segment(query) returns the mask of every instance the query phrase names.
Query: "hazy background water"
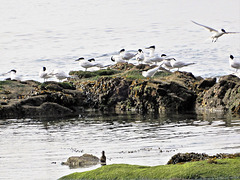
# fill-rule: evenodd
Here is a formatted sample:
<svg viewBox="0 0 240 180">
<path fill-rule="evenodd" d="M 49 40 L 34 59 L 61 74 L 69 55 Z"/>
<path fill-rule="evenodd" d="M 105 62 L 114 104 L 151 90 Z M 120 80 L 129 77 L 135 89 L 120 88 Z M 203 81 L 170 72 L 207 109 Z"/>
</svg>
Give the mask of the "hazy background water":
<svg viewBox="0 0 240 180">
<path fill-rule="evenodd" d="M 228 61 L 229 53 L 239 58 L 240 44 L 240 34 L 222 36 L 215 44 L 207 38 L 212 34 L 191 22 L 193 20 L 217 29 L 223 28 L 227 31 L 240 31 L 240 0 L 204 0 L 198 1 L 184 0 L 180 1 L 174 0 L 167 1 L 155 0 L 142 1 L 128 0 L 115 1 L 109 0 L 98 1 L 76 0 L 20 0 L 0 0 L 0 20 L 1 24 L 0 33 L 0 74 L 15 68 L 26 79 L 41 80 L 37 77 L 39 69 L 43 66 L 52 69 L 58 68 L 66 71 L 82 69 L 74 60 L 81 56 L 88 58 L 94 57 L 105 64 L 111 63 L 110 56 L 117 53 L 120 49 L 135 50 L 152 45 L 156 46 L 157 53 L 164 53 L 180 60 L 196 62 L 198 64 L 182 69 L 204 77 L 225 75 L 234 71 L 229 68 Z M 204 114 L 171 114 L 156 116 L 144 116 L 136 114 L 118 114 L 84 113 L 79 118 L 59 119 L 14 119 L 0 120 L 0 179 L 55 179 L 67 174 L 77 171 L 84 171 L 88 169 L 70 169 L 66 166 L 60 166 L 62 161 L 66 161 L 69 156 L 90 153 L 100 156 L 102 149 L 106 151 L 108 164 L 115 163 L 123 163 L 147 165 L 153 165 L 166 164 L 170 157 L 179 152 L 202 152 L 213 154 L 220 152 L 232 153 L 240 151 L 240 124 L 239 117 L 234 118 L 228 115 Z"/>
<path fill-rule="evenodd" d="M 71 173 L 84 171 L 100 167 L 99 165 L 88 168 L 69 169 L 69 166 L 62 166 L 61 162 L 66 161 L 69 156 L 79 156 L 85 153 L 89 153 L 101 157 L 101 150 L 105 150 L 107 158 L 107 164 L 122 163 L 153 166 L 164 164 L 176 153 L 192 152 L 205 153 L 212 155 L 218 153 L 233 153 L 240 152 L 240 122 L 239 117 L 233 117 L 230 115 L 216 114 L 192 113 L 178 114 L 142 115 L 134 113 L 125 113 L 121 114 L 93 112 L 84 112 L 80 117 L 64 119 L 17 119 L 0 120 L 0 179 L 56 179 L 60 177 Z"/>
<path fill-rule="evenodd" d="M 0 74 L 14 68 L 18 70 L 23 76 L 23 79 L 32 79 L 39 80 L 38 75 L 39 70 L 43 65 L 50 69 L 62 69 L 66 71 L 81 69 L 75 59 L 82 56 L 88 58 L 94 57 L 105 64 L 111 63 L 110 56 L 116 53 L 122 48 L 129 50 L 135 50 L 152 45 L 156 45 L 156 50 L 159 54 L 164 53 L 174 57 L 179 60 L 192 61 L 198 64 L 182 69 L 205 77 L 222 75 L 231 73 L 233 70 L 229 69 L 228 61 L 229 53 L 239 58 L 240 44 L 240 34 L 229 35 L 225 35 L 219 39 L 217 43 L 211 43 L 211 40 L 207 39 L 211 35 L 208 31 L 190 22 L 193 20 L 217 29 L 225 28 L 226 31 L 240 31 L 240 0 L 214 0 L 210 1 L 206 0 L 198 1 L 185 0 L 181 1 L 173 0 L 169 1 L 163 0 L 151 0 L 147 1 L 141 0 L 126 0 L 116 1 L 106 0 L 102 1 L 74 0 L 37 0 L 33 1 L 29 0 L 24 0 L 20 1 L 14 0 L 0 0 L 1 5 L 0 10 L 1 14 L 0 19 L 1 24 L 0 33 Z"/>
</svg>

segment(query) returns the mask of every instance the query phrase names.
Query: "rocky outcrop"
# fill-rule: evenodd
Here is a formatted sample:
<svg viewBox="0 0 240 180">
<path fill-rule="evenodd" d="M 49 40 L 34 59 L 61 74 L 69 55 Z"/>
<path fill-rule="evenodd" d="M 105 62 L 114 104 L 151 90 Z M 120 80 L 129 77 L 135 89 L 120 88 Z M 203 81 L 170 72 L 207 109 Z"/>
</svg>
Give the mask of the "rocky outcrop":
<svg viewBox="0 0 240 180">
<path fill-rule="evenodd" d="M 125 110 L 130 110 L 134 109 L 142 112 L 153 111 L 160 112 L 158 111 L 173 110 L 180 111 L 189 110 L 193 110 L 195 106 L 195 102 L 196 96 L 192 91 L 181 85 L 177 83 L 173 82 L 169 82 L 141 80 L 127 80 L 121 77 L 113 78 L 108 77 L 104 77 L 94 82 L 89 82 L 82 85 L 79 88 L 80 91 L 84 92 L 92 104 L 92 107 L 103 109 L 105 108 Z"/>
<path fill-rule="evenodd" d="M 234 113 L 240 114 L 240 80 L 237 76 L 231 75 L 226 75 L 228 76 L 224 76 L 220 77 L 217 83 L 214 82 L 217 80 L 213 79 L 208 81 L 207 86 L 202 87 L 202 84 L 199 84 L 198 88 L 200 88 L 196 91 L 198 91 L 197 108 L 201 108 L 215 110 L 227 111 L 229 110 L 233 112 Z"/>
<path fill-rule="evenodd" d="M 87 167 L 90 166 L 96 165 L 100 163 L 100 159 L 97 157 L 93 155 L 89 154 L 84 154 L 81 156 L 73 156 L 68 158 L 66 162 L 62 162 L 62 165 L 67 165 L 71 168 Z"/>
<path fill-rule="evenodd" d="M 0 117 L 4 118 L 19 117 L 35 117 L 39 116 L 44 117 L 56 117 L 69 116 L 77 114 L 78 106 L 84 106 L 85 97 L 82 93 L 78 91 L 73 87 L 66 84 L 53 82 L 49 82 L 41 84 L 35 83 L 29 84 L 25 82 L 8 82 L 10 88 L 7 86 L 4 88 L 8 90 L 8 93 L 2 94 L 1 100 L 0 111 Z M 25 84 L 24 87 L 20 85 Z M 18 89 L 18 91 L 15 90 Z"/>
<path fill-rule="evenodd" d="M 172 73 L 167 72 L 164 76 L 156 76 L 152 79 L 146 79 L 141 76 L 141 71 L 146 70 L 153 67 L 145 65 L 140 65 L 136 66 L 129 64 L 116 65 L 119 70 L 108 70 L 96 72 L 87 72 L 90 77 L 97 76 L 96 80 L 85 79 L 87 80 L 72 79 L 70 82 L 65 82 L 61 83 L 53 82 L 40 83 L 35 81 L 27 81 L 23 82 L 15 81 L 4 81 L 0 82 L 0 118 L 22 117 L 45 116 L 49 117 L 68 116 L 77 115 L 83 109 L 90 108 L 104 110 L 118 110 L 122 111 L 129 110 L 134 110 L 145 113 L 151 111 L 155 112 L 170 111 L 190 111 L 196 109 L 219 110 L 224 111 L 229 110 L 240 115 L 240 80 L 237 76 L 231 75 L 220 77 L 218 82 L 216 78 L 208 78 L 204 79 L 200 77 L 195 77 L 192 73 L 175 71 L 177 72 Z M 83 71 L 75 74 L 76 76 L 85 77 Z M 126 69 L 121 75 L 117 74 L 122 68 Z M 105 75 L 99 77 L 100 73 Z"/>
</svg>

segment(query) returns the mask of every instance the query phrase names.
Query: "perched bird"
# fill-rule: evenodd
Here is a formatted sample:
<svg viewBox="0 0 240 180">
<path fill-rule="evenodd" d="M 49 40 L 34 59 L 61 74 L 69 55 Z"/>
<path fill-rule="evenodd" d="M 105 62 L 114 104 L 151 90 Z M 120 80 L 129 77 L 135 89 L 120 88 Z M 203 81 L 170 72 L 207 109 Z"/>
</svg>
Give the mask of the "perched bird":
<svg viewBox="0 0 240 180">
<path fill-rule="evenodd" d="M 93 65 L 95 66 L 93 67 L 97 67 L 101 69 L 102 68 L 104 68 L 109 66 L 111 65 L 103 65 L 103 64 L 99 62 L 95 62 Z M 92 58 L 88 60 L 89 62 L 96 61 L 94 60 L 96 59 Z"/>
<path fill-rule="evenodd" d="M 172 68 L 173 70 L 173 68 L 169 60 L 164 60 L 162 64 L 162 65 L 170 71 Z M 172 59 L 173 61 L 173 58 Z"/>
<path fill-rule="evenodd" d="M 21 79 L 21 78 L 18 74 L 17 76 L 17 71 L 14 69 L 13 69 L 8 72 L 1 75 L 5 75 L 10 74 L 10 78 L 5 79 L 7 80 L 16 80 L 20 81 Z"/>
<path fill-rule="evenodd" d="M 151 46 L 144 49 L 149 49 L 150 51 L 149 57 L 154 57 L 156 55 L 155 52 L 155 45 Z"/>
<path fill-rule="evenodd" d="M 134 56 L 135 58 L 135 54 L 134 53 L 126 52 L 125 49 L 121 49 L 119 52 L 119 56 L 121 56 L 123 60 L 129 60 L 133 58 Z"/>
<path fill-rule="evenodd" d="M 70 76 L 65 73 L 64 71 L 56 69 L 56 70 L 53 71 L 52 75 L 54 75 L 59 81 L 63 81 L 61 80 L 66 79 L 70 77 Z"/>
<path fill-rule="evenodd" d="M 135 55 L 136 59 L 139 63 L 147 60 L 143 51 L 141 50 L 143 49 L 138 49 L 138 53 Z"/>
<path fill-rule="evenodd" d="M 176 61 L 175 57 L 174 59 L 173 57 L 170 61 L 170 63 L 173 69 L 174 68 L 178 68 L 178 72 L 180 68 L 195 64 L 196 63 L 190 62 Z"/>
<path fill-rule="evenodd" d="M 79 65 L 84 68 L 85 68 L 85 70 L 86 72 L 88 68 L 95 67 L 96 64 L 91 62 L 96 60 L 94 59 L 85 60 L 83 57 L 81 57 L 76 60 L 74 61 L 79 61 Z"/>
<path fill-rule="evenodd" d="M 39 72 L 39 77 L 44 79 L 44 82 L 48 79 L 52 77 L 53 76 L 53 72 L 48 72 L 46 68 L 47 67 L 45 67 L 41 68 L 41 70 Z"/>
<path fill-rule="evenodd" d="M 143 71 L 142 74 L 143 76 L 149 78 L 154 76 L 157 71 L 158 71 L 161 66 L 162 65 L 160 65 L 156 67 L 147 71 Z"/>
<path fill-rule="evenodd" d="M 114 55 L 111 57 L 111 61 L 118 63 L 125 63 L 126 61 L 122 59 L 123 58 L 119 55 Z"/>
<path fill-rule="evenodd" d="M 240 69 L 240 61 L 238 61 L 234 60 L 234 56 L 232 55 L 230 55 L 229 60 L 230 67 L 235 68 L 237 73 L 238 69 Z"/>
<path fill-rule="evenodd" d="M 219 31 L 212 28 L 198 23 L 194 21 L 191 21 L 195 24 L 201 26 L 205 28 L 211 32 L 213 33 L 211 37 L 212 38 L 212 42 L 216 42 L 218 38 L 225 34 L 229 34 L 240 33 L 240 32 L 227 32 L 223 29 L 222 29 Z"/>
<path fill-rule="evenodd" d="M 151 46 L 144 49 L 149 49 L 150 51 L 149 57 L 147 61 L 150 62 L 157 64 L 159 62 L 160 62 L 164 61 L 167 57 L 167 55 L 165 54 L 161 54 L 161 56 L 160 56 L 157 54 L 155 54 L 155 46 Z"/>
<path fill-rule="evenodd" d="M 106 165 L 106 160 L 105 151 L 102 151 L 102 155 L 100 159 L 101 165 Z"/>
</svg>

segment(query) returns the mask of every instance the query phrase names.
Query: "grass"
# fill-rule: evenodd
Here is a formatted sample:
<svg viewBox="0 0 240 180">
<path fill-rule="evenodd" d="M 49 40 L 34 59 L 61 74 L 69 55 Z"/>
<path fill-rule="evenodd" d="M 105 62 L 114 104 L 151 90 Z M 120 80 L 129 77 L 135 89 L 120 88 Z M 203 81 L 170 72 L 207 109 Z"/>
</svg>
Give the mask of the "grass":
<svg viewBox="0 0 240 180">
<path fill-rule="evenodd" d="M 210 178 L 223 179 L 229 179 L 227 178 L 236 179 L 240 179 L 240 157 L 233 159 L 228 159 L 230 158 L 216 160 L 216 163 L 211 163 L 207 160 L 203 161 L 189 162 L 184 164 L 168 165 L 153 166 L 153 167 L 148 166 L 144 166 L 123 164 L 116 164 L 104 166 L 95 170 L 78 173 L 74 173 L 60 178 L 60 180 L 81 179 L 102 179 L 106 180 L 135 179 L 170 179 L 174 178 L 191 179 Z"/>
</svg>

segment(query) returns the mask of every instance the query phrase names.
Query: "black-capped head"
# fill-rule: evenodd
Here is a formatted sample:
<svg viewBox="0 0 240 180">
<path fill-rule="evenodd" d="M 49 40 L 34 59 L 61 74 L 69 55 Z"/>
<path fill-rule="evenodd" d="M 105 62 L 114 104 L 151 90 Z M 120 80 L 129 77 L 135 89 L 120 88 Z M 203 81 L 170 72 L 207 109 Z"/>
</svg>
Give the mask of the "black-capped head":
<svg viewBox="0 0 240 180">
<path fill-rule="evenodd" d="M 13 72 L 15 73 L 18 72 L 14 69 L 13 69 L 9 72 Z"/>
<path fill-rule="evenodd" d="M 148 49 L 155 49 L 155 45 L 152 45 L 152 46 L 145 48 Z"/>
<path fill-rule="evenodd" d="M 164 54 L 161 54 L 161 57 L 166 57 L 168 55 Z"/>
<path fill-rule="evenodd" d="M 115 60 L 113 56 L 111 57 L 111 61 L 115 62 Z"/>
<path fill-rule="evenodd" d="M 90 62 L 95 61 L 95 59 L 93 58 L 87 60 Z"/>
<path fill-rule="evenodd" d="M 232 55 L 230 55 L 230 59 L 232 59 L 233 61 L 234 57 L 233 55 Z"/>
<path fill-rule="evenodd" d="M 142 49 L 138 49 L 138 52 L 142 53 L 143 52 Z"/>
<path fill-rule="evenodd" d="M 225 33 L 227 32 L 223 29 L 220 30 L 224 33 Z"/>
<path fill-rule="evenodd" d="M 81 57 L 76 60 L 75 61 L 85 60 L 83 59 L 85 58 Z"/>
<path fill-rule="evenodd" d="M 118 52 L 120 53 L 125 52 L 125 49 L 122 49 Z"/>
<path fill-rule="evenodd" d="M 46 67 L 43 67 L 43 71 L 46 71 Z"/>
</svg>

